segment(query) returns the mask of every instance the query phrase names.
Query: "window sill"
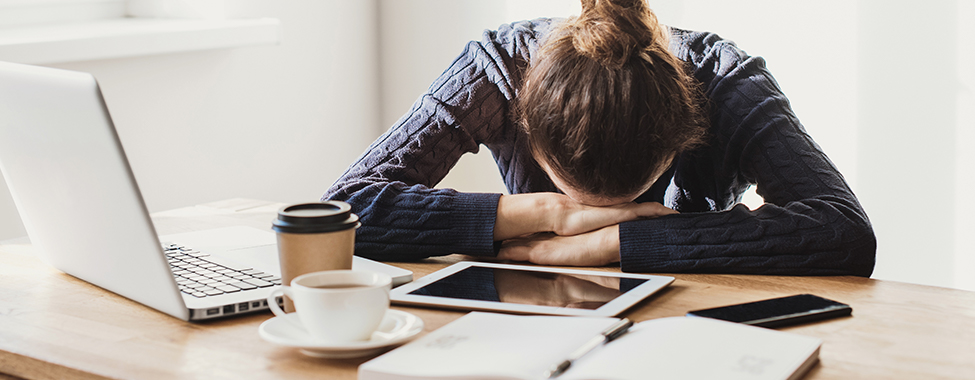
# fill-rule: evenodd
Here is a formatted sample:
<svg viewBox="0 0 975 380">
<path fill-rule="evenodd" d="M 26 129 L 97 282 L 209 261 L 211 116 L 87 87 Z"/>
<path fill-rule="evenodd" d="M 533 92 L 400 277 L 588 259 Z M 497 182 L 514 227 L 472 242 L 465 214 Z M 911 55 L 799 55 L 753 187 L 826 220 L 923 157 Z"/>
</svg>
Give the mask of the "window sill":
<svg viewBox="0 0 975 380">
<path fill-rule="evenodd" d="M 118 58 L 267 44 L 276 44 L 280 42 L 279 20 L 270 18 L 218 20 L 188 19 L 121 18 L 79 23 L 0 29 L 0 61 L 34 64 L 44 64 Z"/>
</svg>

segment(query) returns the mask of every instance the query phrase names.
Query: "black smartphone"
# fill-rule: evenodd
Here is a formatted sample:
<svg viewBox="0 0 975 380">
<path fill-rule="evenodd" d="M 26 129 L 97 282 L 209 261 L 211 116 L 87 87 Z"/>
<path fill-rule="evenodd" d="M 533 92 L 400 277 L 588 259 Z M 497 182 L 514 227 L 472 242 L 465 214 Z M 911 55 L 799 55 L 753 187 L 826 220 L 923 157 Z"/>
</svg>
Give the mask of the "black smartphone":
<svg viewBox="0 0 975 380">
<path fill-rule="evenodd" d="M 687 316 L 705 317 L 770 328 L 787 326 L 838 317 L 851 315 L 852 309 L 849 305 L 809 294 L 802 294 L 786 297 L 687 312 Z"/>
</svg>

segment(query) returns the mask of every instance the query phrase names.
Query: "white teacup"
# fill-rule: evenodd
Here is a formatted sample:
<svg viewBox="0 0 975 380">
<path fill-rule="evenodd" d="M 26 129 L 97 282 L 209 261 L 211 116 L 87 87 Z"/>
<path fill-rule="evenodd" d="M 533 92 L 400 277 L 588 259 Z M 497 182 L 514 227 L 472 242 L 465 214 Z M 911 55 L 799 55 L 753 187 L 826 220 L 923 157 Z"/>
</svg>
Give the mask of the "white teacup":
<svg viewBox="0 0 975 380">
<path fill-rule="evenodd" d="M 296 326 L 308 332 L 315 341 L 327 344 L 339 344 L 370 340 L 375 332 L 382 338 L 391 338 L 401 334 L 405 331 L 393 331 L 382 333 L 376 331 L 382 321 L 389 307 L 389 292 L 391 288 L 391 276 L 382 273 L 346 270 L 334 270 L 309 273 L 292 279 L 291 286 L 283 286 L 273 291 L 268 297 L 268 304 L 275 315 L 283 317 L 287 314 L 279 307 L 275 299 L 283 294 L 292 299 L 301 324 Z"/>
</svg>

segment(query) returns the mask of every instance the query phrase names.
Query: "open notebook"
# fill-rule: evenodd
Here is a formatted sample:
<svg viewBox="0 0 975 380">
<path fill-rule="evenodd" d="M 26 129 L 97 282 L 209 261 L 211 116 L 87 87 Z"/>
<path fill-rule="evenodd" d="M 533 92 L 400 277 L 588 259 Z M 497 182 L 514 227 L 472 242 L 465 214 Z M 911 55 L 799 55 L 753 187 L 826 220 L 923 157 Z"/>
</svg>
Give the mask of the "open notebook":
<svg viewBox="0 0 975 380">
<path fill-rule="evenodd" d="M 588 379 L 799 379 L 817 362 L 822 341 L 816 338 L 710 319 L 689 317 L 674 317 L 651 320 L 636 324 L 628 333 L 593 351 L 574 364 L 558 380 Z M 614 318 L 525 316 L 473 312 L 419 339 L 363 364 L 359 368 L 359 380 L 424 379 L 544 379 L 548 369 L 565 359 L 569 354 L 618 320 Z"/>
</svg>

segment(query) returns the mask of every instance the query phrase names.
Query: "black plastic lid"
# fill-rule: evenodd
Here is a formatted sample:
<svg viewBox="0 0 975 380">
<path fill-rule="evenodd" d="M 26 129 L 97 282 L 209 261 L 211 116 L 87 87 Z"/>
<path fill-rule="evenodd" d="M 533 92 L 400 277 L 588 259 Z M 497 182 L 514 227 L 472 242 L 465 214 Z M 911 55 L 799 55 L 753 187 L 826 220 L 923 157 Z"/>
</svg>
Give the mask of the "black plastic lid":
<svg viewBox="0 0 975 380">
<path fill-rule="evenodd" d="M 356 228 L 360 226 L 359 217 L 352 213 L 350 205 L 340 201 L 328 201 L 320 203 L 308 203 L 285 206 L 278 211 L 278 217 L 272 223 L 274 231 L 285 233 L 321 233 L 338 231 Z"/>
</svg>

